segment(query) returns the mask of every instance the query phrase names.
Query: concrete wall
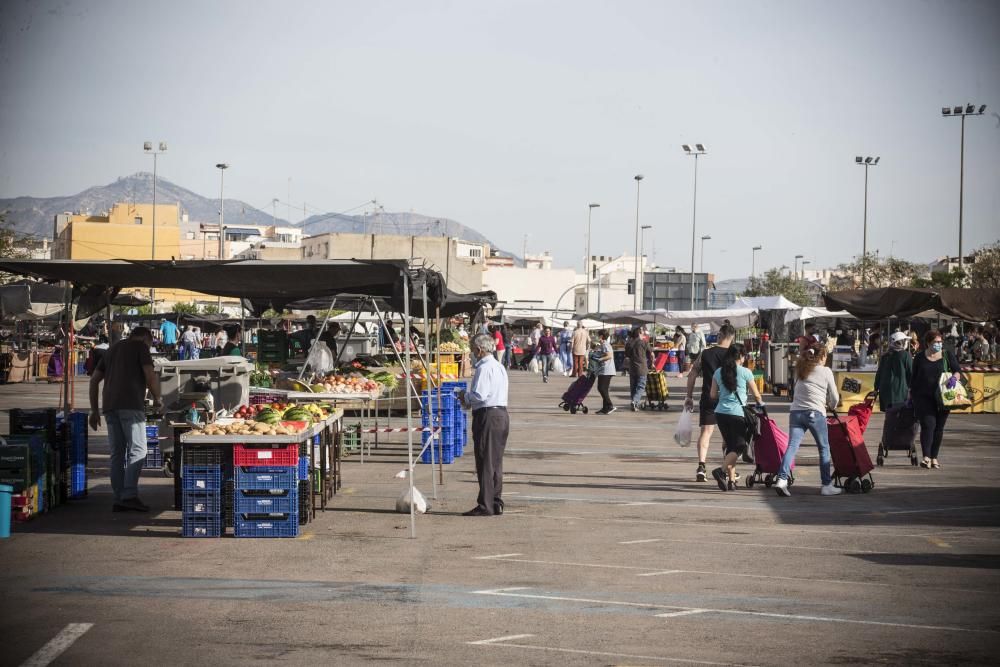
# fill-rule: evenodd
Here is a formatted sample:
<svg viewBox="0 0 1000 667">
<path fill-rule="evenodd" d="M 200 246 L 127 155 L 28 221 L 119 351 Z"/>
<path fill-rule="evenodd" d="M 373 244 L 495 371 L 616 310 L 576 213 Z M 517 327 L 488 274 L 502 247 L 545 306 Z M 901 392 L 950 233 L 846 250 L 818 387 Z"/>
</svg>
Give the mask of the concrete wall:
<svg viewBox="0 0 1000 667">
<path fill-rule="evenodd" d="M 583 276 L 572 269 L 551 269 L 547 270 L 517 267 L 488 267 L 483 276 L 483 289 L 495 291 L 500 301 L 505 303 L 507 308 L 522 308 L 543 309 L 550 312 L 559 306 L 560 312 L 556 317 L 565 317 L 569 313 L 574 311 L 574 286 L 583 282 Z"/>
</svg>

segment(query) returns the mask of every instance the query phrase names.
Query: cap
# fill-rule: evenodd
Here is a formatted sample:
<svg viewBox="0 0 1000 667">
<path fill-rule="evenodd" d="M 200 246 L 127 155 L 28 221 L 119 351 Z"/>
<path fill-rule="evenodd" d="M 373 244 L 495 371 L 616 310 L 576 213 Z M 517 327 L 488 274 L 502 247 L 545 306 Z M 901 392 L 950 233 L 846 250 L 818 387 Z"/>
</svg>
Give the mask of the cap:
<svg viewBox="0 0 1000 667">
<path fill-rule="evenodd" d="M 909 336 L 905 333 L 897 331 L 892 334 L 890 338 L 892 343 L 899 343 L 897 342 L 908 340 Z"/>
</svg>

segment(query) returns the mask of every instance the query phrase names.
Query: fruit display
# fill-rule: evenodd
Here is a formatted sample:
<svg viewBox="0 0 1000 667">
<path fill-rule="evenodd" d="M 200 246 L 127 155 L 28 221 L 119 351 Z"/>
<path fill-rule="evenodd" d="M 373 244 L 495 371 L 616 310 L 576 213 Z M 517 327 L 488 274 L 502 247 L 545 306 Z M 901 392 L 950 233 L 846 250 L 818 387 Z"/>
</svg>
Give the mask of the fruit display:
<svg viewBox="0 0 1000 667">
<path fill-rule="evenodd" d="M 290 424 L 257 422 L 243 419 L 237 419 L 230 422 L 218 422 L 207 424 L 204 428 L 198 427 L 199 435 L 212 436 L 227 436 L 231 435 L 250 436 L 261 436 L 294 435 L 305 429 L 297 428 L 298 424 Z"/>
<path fill-rule="evenodd" d="M 348 375 L 337 373 L 332 373 L 321 378 L 317 378 L 310 389 L 315 393 L 350 394 L 360 394 L 378 395 L 382 393 L 383 385 L 373 379 L 364 377 L 361 373 L 352 373 Z"/>
<path fill-rule="evenodd" d="M 394 373 L 386 371 L 377 373 L 373 374 L 370 378 L 371 380 L 384 386 L 389 391 L 394 391 L 400 382 Z"/>
<path fill-rule="evenodd" d="M 460 344 L 453 342 L 443 342 L 438 346 L 438 351 L 442 353 L 460 353 L 464 352 L 464 348 Z"/>
<path fill-rule="evenodd" d="M 313 423 L 327 418 L 331 410 L 330 406 L 316 403 L 306 404 L 275 403 L 251 406 L 242 406 L 235 411 L 234 415 L 237 419 L 241 419 L 273 424 L 283 422 L 302 422 Z"/>
</svg>

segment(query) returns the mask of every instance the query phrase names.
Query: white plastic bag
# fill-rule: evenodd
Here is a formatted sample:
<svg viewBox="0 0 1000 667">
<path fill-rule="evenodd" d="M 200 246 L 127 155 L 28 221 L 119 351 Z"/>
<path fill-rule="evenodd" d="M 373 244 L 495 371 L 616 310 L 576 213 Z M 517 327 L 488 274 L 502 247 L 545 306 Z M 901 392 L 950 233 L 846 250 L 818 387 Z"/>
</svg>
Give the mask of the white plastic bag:
<svg viewBox="0 0 1000 667">
<path fill-rule="evenodd" d="M 313 341 L 306 363 L 306 366 L 311 369 L 317 374 L 326 374 L 335 369 L 335 359 L 331 351 L 325 342 L 317 339 Z"/>
<path fill-rule="evenodd" d="M 561 373 L 566 370 L 563 365 L 561 360 L 558 355 L 552 355 L 551 367 L 551 371 L 555 373 Z"/>
<path fill-rule="evenodd" d="M 408 487 L 401 496 L 396 500 L 396 510 L 398 513 L 409 514 L 411 501 L 410 490 Z M 414 511 L 417 513 L 426 513 L 430 507 L 425 498 L 417 489 L 413 487 L 413 497 L 415 500 Z"/>
<path fill-rule="evenodd" d="M 684 409 L 679 419 L 675 430 L 674 437 L 675 442 L 682 447 L 686 447 L 691 444 L 693 427 L 693 422 L 692 413 L 689 409 Z"/>
<path fill-rule="evenodd" d="M 537 356 L 531 359 L 528 366 L 528 371 L 535 373 L 540 373 L 540 365 Z"/>
</svg>

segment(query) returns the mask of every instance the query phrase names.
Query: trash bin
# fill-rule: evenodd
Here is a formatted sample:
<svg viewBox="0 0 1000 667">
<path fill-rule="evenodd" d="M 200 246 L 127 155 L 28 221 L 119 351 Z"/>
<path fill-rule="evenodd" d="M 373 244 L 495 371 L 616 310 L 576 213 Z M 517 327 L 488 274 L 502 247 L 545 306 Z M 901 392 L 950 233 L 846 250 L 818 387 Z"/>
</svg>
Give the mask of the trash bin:
<svg viewBox="0 0 1000 667">
<path fill-rule="evenodd" d="M 10 536 L 11 519 L 11 499 L 14 488 L 10 485 L 0 484 L 0 538 L 7 538 Z"/>
</svg>

